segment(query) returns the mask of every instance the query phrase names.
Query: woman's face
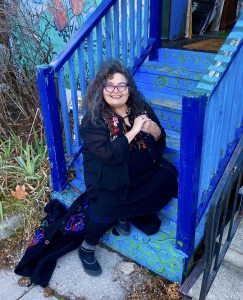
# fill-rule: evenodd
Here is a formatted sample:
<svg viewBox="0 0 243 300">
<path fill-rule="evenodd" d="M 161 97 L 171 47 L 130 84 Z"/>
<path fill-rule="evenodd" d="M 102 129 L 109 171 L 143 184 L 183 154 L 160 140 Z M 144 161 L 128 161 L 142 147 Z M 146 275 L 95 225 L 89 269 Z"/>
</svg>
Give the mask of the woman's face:
<svg viewBox="0 0 243 300">
<path fill-rule="evenodd" d="M 104 87 L 103 90 L 103 96 L 107 104 L 113 109 L 126 107 L 126 103 L 128 99 L 129 95 L 129 91 L 127 86 L 125 90 L 126 91 L 119 91 L 118 88 L 115 88 L 114 91 L 108 92 Z M 126 77 L 122 74 L 120 73 L 116 73 L 112 76 L 114 77 L 111 79 L 108 78 L 106 84 L 112 85 L 115 86 L 124 84 L 128 84 L 127 83 Z M 110 89 L 108 88 L 107 88 L 108 90 Z"/>
</svg>

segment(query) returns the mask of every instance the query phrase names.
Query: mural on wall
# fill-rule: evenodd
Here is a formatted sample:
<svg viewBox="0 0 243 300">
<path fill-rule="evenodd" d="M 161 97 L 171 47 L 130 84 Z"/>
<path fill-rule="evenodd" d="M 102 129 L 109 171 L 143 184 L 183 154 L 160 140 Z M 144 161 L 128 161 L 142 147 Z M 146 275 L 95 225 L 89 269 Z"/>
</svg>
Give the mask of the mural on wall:
<svg viewBox="0 0 243 300">
<path fill-rule="evenodd" d="M 51 42 L 51 57 L 53 58 L 64 46 L 80 27 L 95 10 L 103 0 L 20 0 L 26 12 L 26 16 L 30 19 L 30 24 L 38 28 L 39 32 L 48 40 Z M 85 39 L 84 44 L 86 67 L 86 81 L 89 82 L 89 71 L 87 55 L 88 51 L 87 42 Z M 105 19 L 102 19 L 103 50 L 104 58 L 106 57 Z M 97 70 L 97 63 L 96 54 L 97 50 L 96 39 L 96 33 L 94 29 L 93 33 L 95 70 Z M 70 87 L 68 78 L 69 76 L 67 67 L 65 64 L 64 69 L 66 88 Z M 118 1 L 120 2 L 119 33 L 120 41 L 122 40 L 121 8 L 121 0 Z M 80 89 L 80 85 L 78 73 L 78 63 L 75 56 L 75 66 L 78 90 Z M 128 44 L 130 43 L 129 38 L 129 0 L 126 1 L 128 2 L 127 9 L 127 16 Z M 136 13 L 137 1 L 135 0 L 135 23 L 136 25 Z M 122 52 L 122 46 L 120 42 L 120 57 Z M 142 6 L 144 6 L 144 0 L 142 0 Z M 142 21 L 143 19 L 143 8 L 142 10 Z M 129 63 L 129 52 L 127 56 Z M 135 35 L 136 37 L 136 27 L 135 25 Z M 112 14 L 112 23 L 113 21 L 113 12 Z M 143 26 L 142 28 L 142 37 L 143 35 Z M 114 34 L 113 32 L 112 32 L 112 39 Z M 112 30 L 114 30 L 112 25 Z"/>
<path fill-rule="evenodd" d="M 58 53 L 65 44 L 73 35 L 84 22 L 102 1 L 103 0 L 21 0 L 26 12 L 26 15 L 30 17 L 33 27 L 38 22 L 39 31 L 43 32 L 48 31 L 47 35 L 51 40 L 54 54 Z M 49 25 L 47 29 L 47 24 Z"/>
</svg>

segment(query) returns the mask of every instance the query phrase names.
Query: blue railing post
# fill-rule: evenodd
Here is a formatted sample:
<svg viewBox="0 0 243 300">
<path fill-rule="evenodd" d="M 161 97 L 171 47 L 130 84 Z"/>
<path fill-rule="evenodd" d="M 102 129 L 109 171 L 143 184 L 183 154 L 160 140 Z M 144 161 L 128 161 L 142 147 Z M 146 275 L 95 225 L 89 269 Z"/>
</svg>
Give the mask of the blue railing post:
<svg viewBox="0 0 243 300">
<path fill-rule="evenodd" d="M 150 5 L 150 29 L 149 36 L 150 38 L 154 38 L 156 39 L 156 43 L 154 47 L 149 56 L 149 61 L 153 61 L 158 59 L 158 51 L 161 47 L 162 24 L 163 0 L 151 0 Z"/>
<path fill-rule="evenodd" d="M 60 192 L 66 188 L 68 180 L 67 177 L 66 165 L 65 161 L 63 143 L 59 112 L 58 107 L 58 103 L 55 84 L 54 75 L 54 68 L 49 65 L 36 66 L 37 81 L 39 93 L 42 112 L 44 126 L 47 145 L 48 149 L 50 165 L 54 191 Z"/>
<path fill-rule="evenodd" d="M 206 96 L 201 93 L 195 92 L 191 94 L 193 95 L 183 96 L 182 103 L 182 111 L 181 134 L 180 150 L 181 156 L 180 160 L 179 175 L 180 179 L 179 184 L 178 211 L 176 246 L 179 250 L 183 251 L 188 256 L 185 267 L 185 272 L 190 267 L 189 263 L 193 257 L 194 253 L 195 235 L 196 220 L 198 201 L 198 189 L 199 185 L 200 169 L 202 146 L 204 122 L 206 102 Z"/>
</svg>

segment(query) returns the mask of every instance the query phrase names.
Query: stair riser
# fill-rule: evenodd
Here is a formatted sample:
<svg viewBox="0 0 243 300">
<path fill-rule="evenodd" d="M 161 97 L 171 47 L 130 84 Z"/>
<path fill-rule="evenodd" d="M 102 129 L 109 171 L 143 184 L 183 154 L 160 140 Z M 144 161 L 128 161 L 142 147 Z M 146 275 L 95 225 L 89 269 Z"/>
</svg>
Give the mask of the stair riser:
<svg viewBox="0 0 243 300">
<path fill-rule="evenodd" d="M 164 218 L 169 219 L 176 224 L 177 222 L 178 204 L 178 199 L 172 198 L 169 202 L 158 214 L 158 216 L 160 216 Z"/>
<path fill-rule="evenodd" d="M 179 169 L 180 154 L 179 151 L 175 151 L 174 149 L 168 148 L 168 144 L 167 147 L 163 153 L 163 158 L 164 158 L 169 162 L 170 162 L 174 165 Z"/>
<path fill-rule="evenodd" d="M 140 91 L 144 90 L 149 91 L 162 93 L 173 94 L 171 95 L 181 96 L 188 92 L 189 91 L 193 91 L 197 87 L 198 83 L 197 81 L 189 80 L 185 80 L 168 77 L 162 76 L 154 76 L 154 80 L 153 78 L 149 83 L 149 80 L 145 82 L 136 81 L 137 86 Z"/>
<path fill-rule="evenodd" d="M 154 106 L 156 105 L 151 104 L 152 108 L 154 109 L 155 113 L 160 121 L 161 124 L 163 128 L 180 133 L 181 131 L 181 113 L 169 111 L 167 110 L 168 111 L 164 110 L 167 108 L 164 108 L 158 105 Z"/>
<path fill-rule="evenodd" d="M 161 48 L 160 50 L 159 48 L 159 62 L 163 62 L 167 64 L 173 64 L 192 67 L 203 68 L 207 71 L 208 66 L 212 64 L 213 61 L 216 54 L 201 52 L 188 51 L 184 50 L 169 49 L 165 48 Z"/>
</svg>

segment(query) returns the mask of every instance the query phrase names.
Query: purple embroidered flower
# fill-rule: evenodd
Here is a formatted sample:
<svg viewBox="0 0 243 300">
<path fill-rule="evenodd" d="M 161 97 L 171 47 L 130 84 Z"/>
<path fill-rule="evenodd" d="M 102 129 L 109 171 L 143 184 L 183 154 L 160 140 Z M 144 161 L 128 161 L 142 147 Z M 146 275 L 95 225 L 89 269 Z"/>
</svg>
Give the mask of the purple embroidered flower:
<svg viewBox="0 0 243 300">
<path fill-rule="evenodd" d="M 45 231 L 43 230 L 39 231 L 41 230 L 38 230 L 35 237 L 33 239 L 30 245 L 29 244 L 29 248 L 34 246 L 40 242 L 41 240 L 41 239 L 45 238 Z"/>
<path fill-rule="evenodd" d="M 68 222 L 66 228 L 65 226 L 65 230 L 76 232 L 82 231 L 84 227 L 85 224 L 83 219 L 86 217 L 81 213 L 70 217 L 70 220 Z"/>
</svg>

